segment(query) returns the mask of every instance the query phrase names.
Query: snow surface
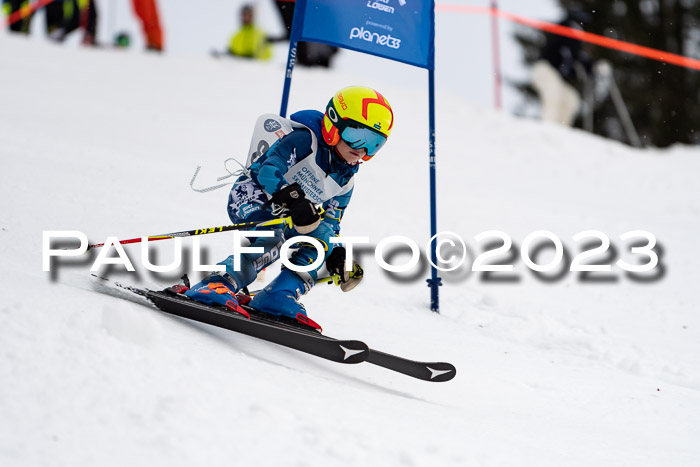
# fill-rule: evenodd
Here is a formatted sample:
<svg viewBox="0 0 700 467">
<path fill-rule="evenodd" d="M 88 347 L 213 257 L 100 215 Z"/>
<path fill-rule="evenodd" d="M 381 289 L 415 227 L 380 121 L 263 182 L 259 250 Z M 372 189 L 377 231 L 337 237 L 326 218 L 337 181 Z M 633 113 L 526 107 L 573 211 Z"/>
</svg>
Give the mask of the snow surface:
<svg viewBox="0 0 700 467">
<path fill-rule="evenodd" d="M 367 364 L 344 366 L 243 336 L 167 316 L 136 299 L 107 289 L 89 276 L 90 257 L 56 262 L 53 273 L 42 272 L 42 231 L 79 229 L 95 243 L 112 234 L 125 238 L 228 223 L 224 189 L 200 195 L 187 186 L 197 164 L 203 166 L 197 187 L 215 184 L 227 157 L 244 157 L 256 116 L 278 110 L 283 69 L 279 64 L 64 48 L 36 41 L 0 35 L 0 85 L 4 91 L 0 112 L 0 284 L 0 464 L 4 466 L 147 465 L 243 465 L 696 466 L 700 461 L 700 357 L 697 244 L 700 225 L 699 148 L 639 151 L 574 130 L 517 119 L 476 106 L 440 88 L 437 97 L 437 167 L 440 230 L 456 232 L 468 242 L 472 256 L 484 247 L 472 238 L 484 230 L 499 229 L 510 235 L 518 248 L 528 233 L 544 229 L 557 233 L 573 257 L 581 248 L 570 237 L 593 228 L 609 235 L 619 258 L 636 261 L 619 234 L 640 228 L 654 233 L 662 247 L 661 277 L 641 283 L 614 267 L 605 281 L 583 281 L 578 273 L 566 272 L 551 280 L 538 279 L 516 256 L 513 281 L 489 281 L 465 267 L 444 277 L 440 315 L 429 312 L 425 272 L 399 280 L 383 272 L 368 253 L 362 257 L 367 279 L 351 294 L 321 285 L 303 300 L 329 336 L 364 340 L 373 348 L 415 359 L 451 361 L 459 371 L 453 382 L 429 384 Z M 343 224 L 344 235 L 369 236 L 374 244 L 388 235 L 405 235 L 424 245 L 428 238 L 427 98 L 396 76 L 297 69 L 289 109 L 322 108 L 336 89 L 353 83 L 380 88 L 395 109 L 396 127 L 385 150 L 360 170 L 355 196 Z M 114 270 L 101 272 L 124 282 L 154 287 L 175 282 L 179 274 L 155 275 L 140 268 L 138 274 Z M 201 237 L 212 261 L 230 254 L 232 235 Z M 172 241 L 152 244 L 162 265 L 172 257 Z M 127 251 L 137 264 L 141 248 L 128 245 Z M 545 264 L 549 249 L 537 259 Z"/>
</svg>

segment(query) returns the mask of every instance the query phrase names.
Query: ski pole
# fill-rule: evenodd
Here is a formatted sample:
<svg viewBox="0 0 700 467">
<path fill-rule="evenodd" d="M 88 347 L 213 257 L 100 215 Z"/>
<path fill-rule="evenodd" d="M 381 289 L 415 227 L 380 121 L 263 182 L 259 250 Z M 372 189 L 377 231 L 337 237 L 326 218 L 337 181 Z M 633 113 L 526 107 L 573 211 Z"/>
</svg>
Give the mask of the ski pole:
<svg viewBox="0 0 700 467">
<path fill-rule="evenodd" d="M 253 227 L 260 226 L 268 226 L 272 225 L 285 224 L 290 228 L 294 227 L 291 216 L 267 220 L 246 222 L 223 226 L 177 232 L 147 237 L 147 241 L 154 241 L 170 239 L 177 237 L 186 237 L 237 230 L 242 230 Z M 129 244 L 142 242 L 142 237 L 120 241 L 119 244 Z M 104 242 L 98 244 L 88 245 L 87 250 L 104 246 Z M 324 215 L 325 211 L 322 207 L 318 207 L 318 212 L 320 216 Z"/>
<path fill-rule="evenodd" d="M 277 219 L 246 222 L 224 226 L 212 227 L 201 229 L 196 229 L 146 237 L 148 242 L 153 241 L 171 239 L 177 237 L 186 237 L 237 230 L 242 230 L 253 227 L 260 226 L 264 226 L 282 224 L 287 224 L 292 228 L 291 217 L 287 217 Z M 143 241 L 142 237 L 135 238 L 119 241 L 119 244 L 126 244 L 139 243 Z M 104 243 L 88 245 L 88 250 L 104 246 Z"/>
<path fill-rule="evenodd" d="M 340 275 L 336 274 L 337 275 L 330 276 L 328 277 L 318 278 L 316 282 L 318 284 L 322 283 L 326 283 L 338 285 L 340 284 Z"/>
<path fill-rule="evenodd" d="M 341 277 L 338 273 L 330 276 L 316 279 L 316 284 L 322 283 L 326 283 L 333 284 L 337 286 L 341 286 Z M 363 268 L 359 264 L 355 263 L 352 270 L 349 275 L 350 278 L 354 278 L 361 279 L 364 274 Z"/>
</svg>

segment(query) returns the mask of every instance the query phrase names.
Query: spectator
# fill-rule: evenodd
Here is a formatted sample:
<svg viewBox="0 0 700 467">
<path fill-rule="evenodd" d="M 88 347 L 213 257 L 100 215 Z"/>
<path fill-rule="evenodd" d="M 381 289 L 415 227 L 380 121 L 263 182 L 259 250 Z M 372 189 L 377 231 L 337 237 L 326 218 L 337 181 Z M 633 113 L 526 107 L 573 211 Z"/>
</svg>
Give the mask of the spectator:
<svg viewBox="0 0 700 467">
<path fill-rule="evenodd" d="M 47 33 L 51 39 L 61 42 L 74 30 L 81 28 L 85 30 L 85 35 L 83 39 L 83 44 L 94 45 L 96 32 L 97 15 L 94 0 L 56 0 L 44 7 Z M 31 3 L 27 0 L 3 0 L 3 8 L 8 16 L 29 8 Z M 29 34 L 33 13 L 10 25 L 10 31 Z"/>
<path fill-rule="evenodd" d="M 2 0 L 3 13 L 8 17 L 29 6 L 29 0 Z M 28 34 L 32 15 L 28 15 L 20 20 L 14 22 L 9 26 L 9 30 L 16 33 Z"/>
<path fill-rule="evenodd" d="M 297 45 L 296 60 L 296 64 L 309 67 L 318 66 L 329 68 L 331 65 L 331 58 L 338 52 L 338 48 L 330 45 L 311 42 L 305 42 L 299 41 Z M 276 0 L 275 3 L 285 24 L 286 34 L 281 37 L 268 40 L 271 42 L 288 41 L 290 38 L 295 3 L 287 0 Z"/>
<path fill-rule="evenodd" d="M 69 34 L 79 28 L 84 29 L 84 35 L 82 41 L 84 45 L 96 45 L 97 12 L 94 0 L 64 0 L 62 1 L 55 1 L 45 7 L 47 31 L 50 38 L 59 42 L 63 42 Z"/>
<path fill-rule="evenodd" d="M 64 15 L 63 1 L 56 0 L 44 7 L 46 24 L 46 31 L 49 36 L 50 37 L 63 27 Z"/>
<path fill-rule="evenodd" d="M 254 24 L 254 9 L 252 5 L 246 4 L 241 9 L 240 13 L 241 27 L 232 37 L 229 44 L 227 52 L 231 55 L 242 57 L 266 60 L 272 56 L 271 48 L 263 31 Z"/>
<path fill-rule="evenodd" d="M 146 37 L 146 49 L 155 51 L 162 52 L 164 47 L 163 36 L 163 32 L 160 24 L 158 10 L 155 0 L 132 0 L 132 4 L 134 12 L 140 19 L 144 33 Z"/>
</svg>

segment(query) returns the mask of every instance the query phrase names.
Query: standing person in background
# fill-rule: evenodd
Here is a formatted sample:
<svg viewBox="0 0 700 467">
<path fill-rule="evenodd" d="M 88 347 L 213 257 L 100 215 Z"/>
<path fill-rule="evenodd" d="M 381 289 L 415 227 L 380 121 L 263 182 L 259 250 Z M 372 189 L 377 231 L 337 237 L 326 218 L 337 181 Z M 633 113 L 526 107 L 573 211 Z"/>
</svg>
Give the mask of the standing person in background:
<svg viewBox="0 0 700 467">
<path fill-rule="evenodd" d="M 56 0 L 44 7 L 46 24 L 46 31 L 49 36 L 50 37 L 63 27 L 64 14 L 63 1 L 61 0 Z"/>
<path fill-rule="evenodd" d="M 28 6 L 30 1 L 26 0 L 3 0 L 2 3 L 3 13 L 8 17 L 13 14 Z M 27 34 L 29 33 L 31 18 L 32 14 L 26 17 L 9 25 L 9 30 L 13 32 Z"/>
<path fill-rule="evenodd" d="M 318 66 L 329 68 L 331 65 L 331 59 L 339 50 L 338 48 L 330 45 L 310 42 L 299 41 L 297 45 L 296 60 L 296 64 L 309 67 Z M 279 11 L 285 26 L 286 34 L 281 37 L 268 40 L 274 42 L 289 41 L 294 12 L 294 7 L 295 3 L 288 0 L 276 0 L 275 3 Z"/>
<path fill-rule="evenodd" d="M 241 9 L 240 14 L 241 28 L 232 37 L 228 46 L 227 53 L 231 55 L 249 58 L 267 60 L 272 56 L 271 49 L 264 31 L 257 27 L 254 22 L 254 17 L 255 13 L 252 5 L 246 4 Z"/>
<path fill-rule="evenodd" d="M 46 29 L 48 36 L 53 40 L 61 42 L 74 30 L 81 28 L 85 30 L 85 34 L 83 38 L 83 45 L 95 45 L 97 14 L 94 0 L 56 0 L 43 7 L 45 13 Z M 30 2 L 26 0 L 3 0 L 3 9 L 8 16 L 21 10 L 30 7 Z M 10 25 L 10 31 L 29 34 L 33 13 Z"/>
<path fill-rule="evenodd" d="M 56 0 L 45 7 L 47 31 L 51 39 L 59 42 L 63 42 L 69 34 L 79 28 L 84 29 L 84 35 L 82 41 L 82 45 L 96 45 L 97 13 L 96 6 L 94 0 L 64 0 L 60 1 Z"/>
<path fill-rule="evenodd" d="M 141 21 L 144 34 L 146 38 L 146 49 L 162 52 L 164 47 L 163 34 L 160 23 L 157 5 L 155 0 L 132 0 L 133 9 L 135 13 Z"/>
<path fill-rule="evenodd" d="M 283 0 L 277 0 L 274 2 L 279 11 L 285 26 L 285 34 L 278 38 L 274 39 L 274 41 L 289 41 L 291 33 L 291 26 L 293 21 L 294 9 L 295 3 Z"/>
<path fill-rule="evenodd" d="M 532 72 L 532 83 L 541 100 L 541 120 L 554 122 L 569 126 L 572 125 L 581 107 L 581 93 L 578 88 L 581 83 L 592 70 L 592 60 L 582 48 L 581 41 L 575 39 L 547 33 L 545 44 L 541 51 L 539 60 L 534 64 Z M 580 22 L 586 19 L 574 12 L 570 12 L 560 25 L 581 30 Z"/>
</svg>

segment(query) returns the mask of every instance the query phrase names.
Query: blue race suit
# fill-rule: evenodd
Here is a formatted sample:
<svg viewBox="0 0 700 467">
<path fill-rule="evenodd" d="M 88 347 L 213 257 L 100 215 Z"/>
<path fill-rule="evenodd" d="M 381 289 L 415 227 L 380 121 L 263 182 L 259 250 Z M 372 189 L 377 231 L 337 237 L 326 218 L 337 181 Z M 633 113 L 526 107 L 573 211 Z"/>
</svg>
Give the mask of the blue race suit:
<svg viewBox="0 0 700 467">
<path fill-rule="evenodd" d="M 305 110 L 291 115 L 291 120 L 306 126 L 294 130 L 278 140 L 250 166 L 248 173 L 238 179 L 230 191 L 228 199 L 228 213 L 233 223 L 273 219 L 271 208 L 263 206 L 272 195 L 287 185 L 296 182 L 300 184 L 308 199 L 322 206 L 325 212 L 320 226 L 307 235 L 320 241 L 324 248 L 324 261 L 331 252 L 334 245 L 329 242 L 330 237 L 339 235 L 341 218 L 352 196 L 354 177 L 360 165 L 349 165 L 329 146 L 324 142 L 321 132 L 323 113 L 313 110 Z M 233 255 L 221 263 L 226 265 L 228 280 L 239 290 L 254 281 L 260 271 L 279 258 L 279 251 L 283 242 L 300 234 L 293 227 L 264 227 L 275 232 L 275 236 L 255 238 L 249 246 L 265 248 L 265 253 L 246 253 L 241 255 L 241 271 L 235 271 L 233 267 Z M 290 259 L 291 263 L 297 265 L 309 265 L 317 259 L 318 252 L 313 245 L 301 243 Z M 296 273 L 304 282 L 302 294 L 307 292 L 317 281 L 317 270 Z"/>
</svg>

